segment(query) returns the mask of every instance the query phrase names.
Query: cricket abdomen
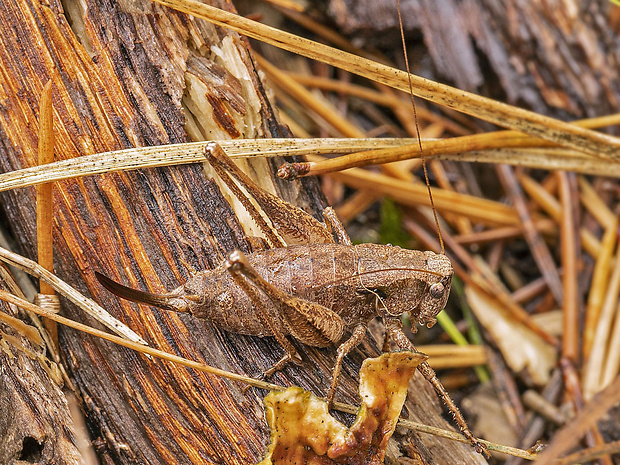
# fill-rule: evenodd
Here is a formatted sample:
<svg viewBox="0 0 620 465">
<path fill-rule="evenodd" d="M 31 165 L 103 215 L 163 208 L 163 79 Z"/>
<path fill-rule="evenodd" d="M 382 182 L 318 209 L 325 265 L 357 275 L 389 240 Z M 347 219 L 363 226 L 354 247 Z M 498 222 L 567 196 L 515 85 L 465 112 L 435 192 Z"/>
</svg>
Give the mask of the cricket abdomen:
<svg viewBox="0 0 620 465">
<path fill-rule="evenodd" d="M 359 323 L 361 317 L 367 321 L 376 315 L 372 296 L 356 294 L 357 281 L 349 278 L 355 273 L 356 256 L 351 247 L 329 244 L 307 246 L 294 246 L 264 250 L 247 255 L 247 260 L 260 276 L 280 290 L 292 296 L 318 303 L 342 316 L 346 327 L 352 327 Z M 198 273 L 183 285 L 167 294 L 166 308 L 189 313 L 198 318 L 208 320 L 226 330 L 242 334 L 262 336 L 272 335 L 271 329 L 262 321 L 259 313 L 246 294 L 234 281 L 222 264 L 215 269 Z M 278 314 L 279 310 L 263 293 L 258 291 L 274 323 L 284 335 L 290 332 Z"/>
</svg>

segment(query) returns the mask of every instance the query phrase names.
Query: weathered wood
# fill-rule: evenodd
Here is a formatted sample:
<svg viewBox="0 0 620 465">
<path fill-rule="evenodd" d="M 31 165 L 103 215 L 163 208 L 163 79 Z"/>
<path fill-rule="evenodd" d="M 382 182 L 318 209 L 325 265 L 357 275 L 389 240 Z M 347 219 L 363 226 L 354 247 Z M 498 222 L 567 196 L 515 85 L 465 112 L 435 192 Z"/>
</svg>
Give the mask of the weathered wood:
<svg viewBox="0 0 620 465">
<path fill-rule="evenodd" d="M 276 121 L 243 39 L 213 26 L 143 0 L 65 1 L 69 22 L 60 1 L 5 0 L 0 8 L 0 23 L 17 25 L 3 30 L 0 45 L 1 95 L 0 130 L 0 169 L 6 171 L 32 165 L 36 158 L 38 97 L 47 79 L 53 79 L 57 159 L 128 147 L 189 141 L 184 122 L 194 137 L 282 137 L 288 134 Z M 257 376 L 283 354 L 275 340 L 233 335 L 189 316 L 135 306 L 111 296 L 95 282 L 95 269 L 131 286 L 156 291 L 171 289 L 188 279 L 191 271 L 216 266 L 229 250 L 249 250 L 243 229 L 206 168 L 195 165 L 84 178 L 58 183 L 55 190 L 55 272 L 130 326 L 155 347 L 235 372 Z M 64 358 L 83 399 L 91 430 L 99 440 L 98 452 L 105 463 L 252 463 L 262 456 L 268 435 L 263 418 L 263 393 L 208 375 L 147 358 L 130 351 L 61 327 L 60 338 Z M 273 378 L 276 383 L 296 384 L 324 395 L 329 385 L 335 350 L 316 350 L 298 346 L 307 362 L 302 369 L 292 365 Z M 2 194 L 2 206 L 25 255 L 35 256 L 34 189 Z M 416 442 L 425 463 L 484 462 L 468 446 L 426 437 Z M 433 390 L 418 376 L 414 382 L 415 401 L 407 404 L 410 417 L 445 428 Z M 339 399 L 356 402 L 356 374 L 363 358 L 377 350 L 370 340 L 345 361 Z M 284 198 L 318 213 L 323 202 L 314 180 L 278 188 Z M 260 162 L 249 167 L 256 178 L 273 189 L 268 162 Z M 99 326 L 66 302 L 62 302 L 64 315 Z M 252 229 L 243 221 L 246 233 Z"/>
<path fill-rule="evenodd" d="M 454 82 L 458 88 L 483 94 L 551 116 L 567 118 L 583 118 L 617 112 L 620 105 L 620 89 L 617 84 L 620 59 L 617 43 L 617 21 L 612 13 L 618 7 L 606 0 L 561 3 L 551 0 L 532 2 L 484 0 L 401 0 L 402 17 L 406 32 L 421 31 L 436 80 Z M 398 28 L 395 0 L 330 0 L 328 11 L 342 29 L 365 37 L 370 41 L 384 41 L 396 37 Z M 414 71 L 420 65 L 412 63 Z"/>
</svg>

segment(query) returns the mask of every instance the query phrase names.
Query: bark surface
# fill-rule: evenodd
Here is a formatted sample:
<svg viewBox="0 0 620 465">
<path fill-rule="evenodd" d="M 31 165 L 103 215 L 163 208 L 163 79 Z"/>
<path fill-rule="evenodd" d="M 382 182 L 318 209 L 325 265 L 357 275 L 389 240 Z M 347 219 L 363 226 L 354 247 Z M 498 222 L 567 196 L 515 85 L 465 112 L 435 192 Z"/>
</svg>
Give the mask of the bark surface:
<svg viewBox="0 0 620 465">
<path fill-rule="evenodd" d="M 479 93 L 559 118 L 584 118 L 616 112 L 620 106 L 620 85 L 618 79 L 620 64 L 620 48 L 617 43 L 620 24 L 618 7 L 605 0 L 585 2 L 548 0 L 533 2 L 482 0 L 401 0 L 401 6 L 404 29 L 409 33 L 420 31 L 431 60 L 435 80 L 454 83 L 458 88 Z M 328 11 L 341 28 L 373 41 L 391 40 L 397 35 L 398 21 L 395 2 L 391 0 L 330 0 Z M 423 69 L 426 76 L 430 72 L 424 60 L 411 63 L 413 71 Z"/>
<path fill-rule="evenodd" d="M 77 446 L 76 433 L 65 396 L 60 388 L 62 384 L 61 374 L 58 366 L 45 357 L 45 347 L 41 344 L 42 340 L 35 340 L 25 332 L 8 325 L 3 318 L 0 330 L 0 417 L 0 464 L 25 463 L 54 463 L 65 465 L 82 463 L 81 453 Z M 0 289 L 14 293 L 20 293 L 16 284 L 3 267 L 0 271 Z M 14 318 L 20 317 L 18 309 L 2 301 L 0 311 Z"/>
<path fill-rule="evenodd" d="M 229 32 L 143 0 L 104 0 L 68 1 L 4 0 L 0 9 L 0 24 L 11 24 L 0 35 L 0 170 L 7 171 L 33 165 L 36 159 L 38 102 L 42 87 L 52 78 L 57 159 L 137 146 L 185 142 L 193 138 L 282 137 L 289 133 L 278 125 L 244 40 Z M 231 249 L 250 250 L 242 226 L 206 168 L 194 165 L 111 174 L 61 182 L 55 186 L 55 273 L 96 301 L 146 339 L 151 346 L 228 370 L 257 377 L 283 354 L 274 339 L 242 336 L 226 332 L 209 323 L 190 317 L 122 302 L 100 287 L 93 276 L 96 270 L 130 286 L 156 292 L 174 288 L 189 278 L 191 271 L 215 267 Z M 66 364 L 78 388 L 102 463 L 128 464 L 253 463 L 264 454 L 268 433 L 263 417 L 262 392 L 212 376 L 141 356 L 131 351 L 61 327 L 60 342 Z M 297 346 L 305 360 L 304 367 L 289 366 L 272 380 L 283 385 L 296 384 L 323 395 L 327 390 L 336 350 L 318 350 Z M 6 192 L 0 197 L 4 212 L 23 253 L 33 258 L 36 250 L 34 189 Z M 468 446 L 427 437 L 415 438 L 415 447 L 425 463 L 484 462 Z M 412 398 L 406 405 L 409 417 L 446 428 L 434 392 L 419 376 L 413 381 Z M 363 358 L 378 352 L 370 339 L 345 361 L 338 400 L 357 403 L 357 372 Z M 314 180 L 302 183 L 276 187 L 283 198 L 318 214 L 323 201 Z M 248 167 L 253 176 L 273 190 L 270 164 L 263 161 Z M 64 300 L 63 313 L 68 317 L 99 326 Z M 74 457 L 58 448 L 53 459 L 58 463 L 79 463 Z M 13 422 L 28 422 L 34 405 L 14 417 Z M 34 382 L 31 391 L 44 387 Z M 232 8 L 228 2 L 218 6 Z"/>
</svg>

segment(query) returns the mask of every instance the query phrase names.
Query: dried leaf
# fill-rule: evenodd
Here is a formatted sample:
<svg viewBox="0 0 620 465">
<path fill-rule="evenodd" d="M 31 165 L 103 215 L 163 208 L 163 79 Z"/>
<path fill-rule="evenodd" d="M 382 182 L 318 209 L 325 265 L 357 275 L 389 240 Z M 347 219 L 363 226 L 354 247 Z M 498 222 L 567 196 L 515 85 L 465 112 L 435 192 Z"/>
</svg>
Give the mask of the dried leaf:
<svg viewBox="0 0 620 465">
<path fill-rule="evenodd" d="M 510 313 L 495 302 L 487 299 L 470 286 L 466 286 L 465 292 L 468 302 L 482 325 L 492 334 L 493 338 L 511 369 L 516 372 L 527 370 L 534 383 L 542 386 L 548 382 L 551 370 L 556 364 L 556 353 L 554 348 L 547 343 L 538 335 L 511 317 Z"/>
<path fill-rule="evenodd" d="M 271 440 L 267 456 L 259 465 L 299 464 L 314 464 L 319 465 L 340 463 L 355 464 L 379 464 L 383 462 L 388 441 L 395 429 L 407 392 L 408 383 L 419 363 L 426 359 L 426 355 L 410 352 L 387 353 L 379 357 L 365 360 L 360 371 L 360 393 L 362 404 L 353 425 L 349 429 L 329 414 L 326 402 L 299 387 L 292 387 L 282 392 L 273 392 L 265 397 L 266 415 L 271 431 Z"/>
</svg>

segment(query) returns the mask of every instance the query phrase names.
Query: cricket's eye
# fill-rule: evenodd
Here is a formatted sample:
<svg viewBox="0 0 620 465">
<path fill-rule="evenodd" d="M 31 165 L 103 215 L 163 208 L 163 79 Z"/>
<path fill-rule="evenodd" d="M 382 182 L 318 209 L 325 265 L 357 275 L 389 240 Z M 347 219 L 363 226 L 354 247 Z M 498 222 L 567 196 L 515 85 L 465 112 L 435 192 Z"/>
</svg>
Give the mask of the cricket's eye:
<svg viewBox="0 0 620 465">
<path fill-rule="evenodd" d="M 443 296 L 445 290 L 445 286 L 442 283 L 438 282 L 439 283 L 435 283 L 430 286 L 430 295 L 434 298 L 439 298 Z"/>
</svg>

